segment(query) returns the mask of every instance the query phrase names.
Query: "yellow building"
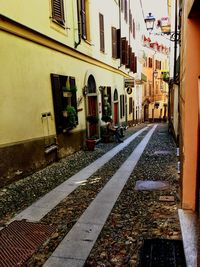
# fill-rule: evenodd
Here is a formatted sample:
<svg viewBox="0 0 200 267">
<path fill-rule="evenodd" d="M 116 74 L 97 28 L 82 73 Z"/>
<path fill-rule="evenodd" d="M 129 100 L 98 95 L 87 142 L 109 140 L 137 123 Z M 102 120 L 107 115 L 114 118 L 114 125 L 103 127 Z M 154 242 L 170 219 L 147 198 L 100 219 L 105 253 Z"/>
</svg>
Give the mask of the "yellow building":
<svg viewBox="0 0 200 267">
<path fill-rule="evenodd" d="M 158 121 L 166 121 L 168 114 L 168 84 L 169 62 L 169 57 L 168 59 L 169 52 L 169 48 L 157 42 L 152 42 L 152 40 L 148 37 L 143 36 L 144 54 L 144 58 L 143 69 L 142 71 L 145 77 L 145 81 L 143 85 L 143 111 L 144 121 L 151 121 L 155 122 Z"/>
<path fill-rule="evenodd" d="M 127 96 L 127 87 L 125 87 L 125 79 L 133 80 L 138 64 L 137 53 L 135 44 L 139 28 L 134 9 L 129 1 L 98 0 L 45 0 L 41 1 L 35 0 L 9 0 L 0 2 L 0 55 L 2 67 L 0 77 L 1 81 L 0 120 L 0 155 L 1 159 L 0 170 L 1 174 L 0 185 L 8 183 L 16 177 L 20 177 L 46 165 L 60 157 L 67 155 L 82 148 L 86 137 L 100 139 L 100 127 L 106 123 L 100 119 L 108 113 L 108 105 L 110 109 L 109 114 L 113 117 L 115 124 L 125 123 L 127 119 L 127 103 L 133 94 Z M 93 125 L 91 119 L 96 119 L 97 123 Z M 112 9 L 112 16 L 109 15 Z"/>
</svg>

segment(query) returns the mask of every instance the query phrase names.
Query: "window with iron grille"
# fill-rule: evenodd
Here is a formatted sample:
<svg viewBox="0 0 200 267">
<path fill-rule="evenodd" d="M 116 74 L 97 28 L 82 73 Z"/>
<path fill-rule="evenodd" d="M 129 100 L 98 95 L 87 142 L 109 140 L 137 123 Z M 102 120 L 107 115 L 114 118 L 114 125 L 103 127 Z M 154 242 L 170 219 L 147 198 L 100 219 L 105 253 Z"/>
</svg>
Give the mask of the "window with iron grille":
<svg viewBox="0 0 200 267">
<path fill-rule="evenodd" d="M 100 12 L 99 15 L 99 22 L 100 38 L 100 51 L 105 52 L 105 48 L 104 37 L 104 17 Z"/>
<path fill-rule="evenodd" d="M 52 19 L 54 20 L 61 25 L 65 25 L 64 12 L 64 7 L 63 0 L 51 0 L 52 6 Z"/>
</svg>

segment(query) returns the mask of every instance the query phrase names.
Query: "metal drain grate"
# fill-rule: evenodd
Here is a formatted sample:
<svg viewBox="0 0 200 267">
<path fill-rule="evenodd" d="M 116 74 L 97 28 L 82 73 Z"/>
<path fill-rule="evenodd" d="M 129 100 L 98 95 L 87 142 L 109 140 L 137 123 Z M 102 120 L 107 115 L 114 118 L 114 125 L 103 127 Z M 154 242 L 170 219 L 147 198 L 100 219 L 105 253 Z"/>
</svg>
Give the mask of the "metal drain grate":
<svg viewBox="0 0 200 267">
<path fill-rule="evenodd" d="M 8 225 L 7 227 L 0 231 L 0 267 L 12 267 L 21 266 L 36 250 L 55 230 L 55 228 L 51 226 L 43 224 L 37 223 L 27 222 L 24 220 L 20 221 L 15 221 Z"/>
<path fill-rule="evenodd" d="M 144 242 L 141 252 L 140 262 L 139 267 L 186 267 L 185 257 L 184 254 L 182 242 L 181 240 L 156 239 L 145 239 Z"/>
</svg>

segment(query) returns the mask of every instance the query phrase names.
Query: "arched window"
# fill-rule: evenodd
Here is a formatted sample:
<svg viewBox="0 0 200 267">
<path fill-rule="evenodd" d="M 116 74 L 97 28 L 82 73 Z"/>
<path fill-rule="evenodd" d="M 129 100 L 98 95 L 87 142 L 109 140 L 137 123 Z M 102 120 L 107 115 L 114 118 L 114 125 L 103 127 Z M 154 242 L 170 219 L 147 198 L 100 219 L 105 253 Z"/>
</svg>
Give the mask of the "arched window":
<svg viewBox="0 0 200 267">
<path fill-rule="evenodd" d="M 116 88 L 114 91 L 114 101 L 117 101 L 118 99 L 118 93 Z"/>
<path fill-rule="evenodd" d="M 88 93 L 96 93 L 96 83 L 94 78 L 93 75 L 90 75 L 88 79 Z"/>
</svg>

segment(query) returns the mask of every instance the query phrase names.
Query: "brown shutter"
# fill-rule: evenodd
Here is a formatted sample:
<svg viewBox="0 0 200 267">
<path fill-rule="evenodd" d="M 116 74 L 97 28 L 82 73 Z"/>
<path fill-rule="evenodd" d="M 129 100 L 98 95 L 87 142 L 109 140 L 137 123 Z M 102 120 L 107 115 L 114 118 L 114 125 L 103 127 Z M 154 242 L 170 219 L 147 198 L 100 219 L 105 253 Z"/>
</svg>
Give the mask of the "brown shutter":
<svg viewBox="0 0 200 267">
<path fill-rule="evenodd" d="M 52 0 L 52 18 L 54 19 L 63 25 L 64 25 L 65 21 L 64 18 L 64 9 L 63 0 Z"/>
<path fill-rule="evenodd" d="M 134 67 L 134 73 L 138 72 L 137 71 L 137 57 L 135 57 L 134 62 L 135 62 Z"/>
<path fill-rule="evenodd" d="M 117 58 L 120 58 L 121 44 L 121 33 L 120 29 L 117 29 Z"/>
<path fill-rule="evenodd" d="M 113 58 L 117 58 L 117 46 L 116 48 L 117 43 L 116 28 L 112 27 L 111 28 L 112 42 L 112 56 Z"/>
<path fill-rule="evenodd" d="M 62 120 L 63 116 L 62 113 L 63 109 L 63 105 L 62 100 L 63 99 L 62 92 L 61 88 L 59 75 L 53 74 L 51 74 L 52 93 L 53 97 L 54 114 L 55 118 L 56 129 L 58 133 L 62 132 L 63 126 Z"/>
<path fill-rule="evenodd" d="M 87 35 L 86 24 L 86 15 L 85 4 L 85 0 L 81 0 L 81 23 L 82 33 L 82 37 L 83 39 L 87 39 Z"/>
<path fill-rule="evenodd" d="M 126 39 L 127 38 L 123 37 L 121 39 L 121 63 L 125 65 L 126 63 Z"/>
<path fill-rule="evenodd" d="M 135 53 L 131 53 L 131 64 L 130 68 L 132 72 L 134 72 L 135 58 Z"/>
<path fill-rule="evenodd" d="M 124 0 L 120 0 L 121 4 L 121 10 L 123 13 L 124 7 Z"/>
<path fill-rule="evenodd" d="M 124 12 L 124 18 L 127 23 L 128 17 L 128 13 L 127 15 L 128 11 L 128 2 L 127 1 L 129 0 L 123 0 L 125 1 Z"/>
<path fill-rule="evenodd" d="M 100 33 L 100 51 L 104 52 L 105 51 L 104 40 L 104 19 L 103 15 L 99 13 L 99 19 Z"/>
<path fill-rule="evenodd" d="M 72 93 L 71 102 L 71 106 L 73 106 L 77 112 L 77 98 L 76 91 L 73 91 Z M 70 87 L 74 87 L 76 86 L 75 77 L 69 77 L 70 85 Z M 76 117 L 77 125 L 78 123 L 78 114 Z"/>
<path fill-rule="evenodd" d="M 126 67 L 129 68 L 130 68 L 130 51 L 131 53 L 130 49 L 131 49 L 130 45 L 128 45 L 127 50 L 127 62 Z"/>
<path fill-rule="evenodd" d="M 133 24 L 133 29 L 132 34 L 133 32 L 133 37 L 135 40 L 135 25 L 134 18 L 132 22 Z"/>
<path fill-rule="evenodd" d="M 132 25 L 133 27 L 132 22 L 132 14 L 130 8 L 129 11 L 129 28 L 131 33 L 132 31 Z"/>
</svg>

